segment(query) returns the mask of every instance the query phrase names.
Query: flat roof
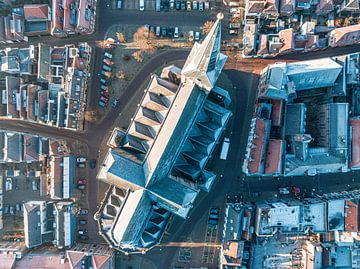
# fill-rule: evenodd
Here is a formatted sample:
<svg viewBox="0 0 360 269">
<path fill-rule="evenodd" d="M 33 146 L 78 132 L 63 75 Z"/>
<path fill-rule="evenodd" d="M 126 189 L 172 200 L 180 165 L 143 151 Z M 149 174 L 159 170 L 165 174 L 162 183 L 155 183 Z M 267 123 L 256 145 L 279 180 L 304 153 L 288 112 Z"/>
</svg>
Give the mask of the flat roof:
<svg viewBox="0 0 360 269">
<path fill-rule="evenodd" d="M 269 216 L 269 220 L 270 226 L 283 226 L 291 228 L 292 227 L 298 227 L 300 222 L 300 206 L 277 206 L 279 207 L 272 208 L 270 209 Z"/>
<path fill-rule="evenodd" d="M 328 201 L 328 223 L 329 229 L 330 231 L 339 230 L 344 230 L 344 214 L 345 204 L 345 200 L 330 200 L 332 201 Z"/>
</svg>

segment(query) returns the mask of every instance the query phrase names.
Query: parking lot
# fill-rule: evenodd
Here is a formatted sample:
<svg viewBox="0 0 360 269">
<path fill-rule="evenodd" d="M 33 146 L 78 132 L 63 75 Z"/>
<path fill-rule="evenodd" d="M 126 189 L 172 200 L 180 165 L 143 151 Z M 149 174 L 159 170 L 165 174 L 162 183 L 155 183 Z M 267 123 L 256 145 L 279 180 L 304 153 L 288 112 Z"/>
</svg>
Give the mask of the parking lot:
<svg viewBox="0 0 360 269">
<path fill-rule="evenodd" d="M 191 11 L 195 12 L 199 11 L 199 12 L 211 10 L 215 6 L 215 1 L 173 1 L 175 0 L 158 1 L 158 5 L 156 0 L 144 0 L 144 11 L 156 11 L 160 12 L 165 11 L 174 11 L 172 12 L 181 11 Z M 122 0 L 121 9 L 130 10 L 140 10 L 140 0 Z M 114 0 L 115 8 L 119 8 L 121 4 L 118 4 L 118 0 Z"/>
<path fill-rule="evenodd" d="M 3 216 L 3 227 L 2 234 L 3 240 L 8 241 L 19 240 L 23 240 L 23 203 L 32 200 L 42 200 L 46 197 L 40 195 L 40 177 L 33 175 L 27 175 L 23 173 L 16 175 L 12 172 L 5 172 L 0 178 L 3 183 Z"/>
</svg>

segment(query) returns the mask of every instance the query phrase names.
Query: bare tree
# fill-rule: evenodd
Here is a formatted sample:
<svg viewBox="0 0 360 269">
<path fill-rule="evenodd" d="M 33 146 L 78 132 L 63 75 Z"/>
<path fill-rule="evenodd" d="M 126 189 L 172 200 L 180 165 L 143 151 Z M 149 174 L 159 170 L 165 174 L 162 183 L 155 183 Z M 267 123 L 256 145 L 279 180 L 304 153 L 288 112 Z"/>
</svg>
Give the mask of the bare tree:
<svg viewBox="0 0 360 269">
<path fill-rule="evenodd" d="M 134 34 L 133 37 L 133 39 L 135 43 L 139 48 L 141 51 L 145 51 L 150 53 L 155 51 L 156 50 L 156 46 L 153 43 L 154 34 L 150 31 L 144 27 L 140 27 Z"/>
<path fill-rule="evenodd" d="M 85 114 L 85 120 L 89 122 L 95 122 L 97 119 L 97 115 L 95 111 L 86 111 Z"/>
<path fill-rule="evenodd" d="M 135 60 L 139 62 L 143 62 L 144 58 L 141 50 L 137 50 L 139 51 L 135 51 L 132 55 Z"/>
<path fill-rule="evenodd" d="M 203 26 L 202 31 L 203 34 L 206 35 L 210 32 L 210 30 L 214 24 L 214 21 L 206 21 Z"/>
<path fill-rule="evenodd" d="M 124 70 L 120 70 L 116 73 L 116 77 L 122 80 L 127 80 L 128 79 L 126 74 Z"/>
<path fill-rule="evenodd" d="M 116 32 L 116 34 L 117 38 L 120 43 L 126 43 L 126 39 L 123 33 L 119 32 Z"/>
</svg>

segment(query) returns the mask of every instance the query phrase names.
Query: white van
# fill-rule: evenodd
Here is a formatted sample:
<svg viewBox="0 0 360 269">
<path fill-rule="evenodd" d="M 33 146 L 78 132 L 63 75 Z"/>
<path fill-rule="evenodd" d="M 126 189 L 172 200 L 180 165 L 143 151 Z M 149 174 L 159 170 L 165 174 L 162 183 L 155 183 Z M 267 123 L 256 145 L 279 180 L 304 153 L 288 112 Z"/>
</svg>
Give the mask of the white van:
<svg viewBox="0 0 360 269">
<path fill-rule="evenodd" d="M 139 0 L 139 7 L 140 11 L 144 11 L 145 7 L 145 5 L 144 0 Z"/>
</svg>

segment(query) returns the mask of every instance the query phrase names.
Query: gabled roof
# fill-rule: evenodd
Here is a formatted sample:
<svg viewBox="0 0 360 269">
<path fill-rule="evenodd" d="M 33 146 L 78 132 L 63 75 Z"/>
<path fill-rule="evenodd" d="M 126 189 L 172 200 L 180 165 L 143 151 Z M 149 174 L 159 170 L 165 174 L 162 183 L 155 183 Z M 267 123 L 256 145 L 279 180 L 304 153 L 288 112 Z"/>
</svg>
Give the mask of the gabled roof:
<svg viewBox="0 0 360 269">
<path fill-rule="evenodd" d="M 83 252 L 76 252 L 71 251 L 67 252 L 67 257 L 68 257 L 71 268 L 81 268 L 81 262 L 85 255 Z"/>
<path fill-rule="evenodd" d="M 34 20 L 48 20 L 49 6 L 45 4 L 30 4 L 28 5 L 24 5 L 24 14 L 25 20 L 29 21 Z"/>
<path fill-rule="evenodd" d="M 96 254 L 92 256 L 92 264 L 94 267 L 94 269 L 110 269 L 109 264 L 111 258 L 110 256 L 100 255 L 96 255 Z"/>
<path fill-rule="evenodd" d="M 333 11 L 334 9 L 333 0 L 320 0 L 319 4 L 317 5 L 316 14 L 319 15 L 325 15 Z"/>
</svg>

